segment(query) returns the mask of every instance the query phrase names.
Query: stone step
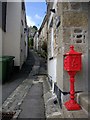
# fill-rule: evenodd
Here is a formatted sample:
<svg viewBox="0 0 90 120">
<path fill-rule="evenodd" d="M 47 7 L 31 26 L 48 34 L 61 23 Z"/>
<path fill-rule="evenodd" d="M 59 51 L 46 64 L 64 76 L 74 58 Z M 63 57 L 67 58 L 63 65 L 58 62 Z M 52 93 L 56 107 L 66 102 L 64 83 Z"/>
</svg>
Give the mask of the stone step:
<svg viewBox="0 0 90 120">
<path fill-rule="evenodd" d="M 89 102 L 90 96 L 90 92 L 85 93 L 87 92 L 85 92 L 81 92 L 83 93 L 78 93 L 77 96 L 77 100 L 78 102 L 81 106 L 83 110 L 85 110 L 86 113 L 88 113 L 90 106 L 90 100 Z"/>
<path fill-rule="evenodd" d="M 52 97 L 52 93 L 50 92 L 51 88 L 47 79 L 46 80 L 45 79 L 43 83 L 44 83 L 43 87 L 44 85 L 44 99 L 46 102 L 45 101 L 46 105 L 46 111 L 47 115 L 46 113 L 46 118 L 72 118 L 70 119 L 75 118 L 88 118 L 88 113 L 84 111 L 86 110 L 81 109 L 81 110 L 72 111 L 68 111 L 65 107 L 63 103 L 62 107 L 61 109 L 59 105 L 55 105 L 51 104 L 54 99 L 49 99 L 52 98 L 54 98 L 54 96 Z M 47 101 L 48 99 L 48 103 Z"/>
<path fill-rule="evenodd" d="M 72 111 L 68 111 L 64 105 L 62 107 L 62 116 L 60 117 L 65 118 L 88 118 L 88 115 L 83 109 L 79 110 Z"/>
</svg>

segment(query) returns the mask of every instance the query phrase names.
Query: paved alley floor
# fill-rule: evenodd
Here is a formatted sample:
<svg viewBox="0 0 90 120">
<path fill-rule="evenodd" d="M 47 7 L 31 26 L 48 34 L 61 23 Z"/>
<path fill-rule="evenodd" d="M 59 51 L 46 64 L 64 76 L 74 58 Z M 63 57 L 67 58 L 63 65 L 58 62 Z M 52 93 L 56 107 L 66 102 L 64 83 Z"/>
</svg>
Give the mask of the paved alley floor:
<svg viewBox="0 0 90 120">
<path fill-rule="evenodd" d="M 33 84 L 31 88 L 32 89 L 29 89 L 28 93 L 24 100 L 23 104 L 21 105 L 21 109 L 22 111 L 20 115 L 19 114 L 19 118 L 45 118 L 45 110 L 43 96 L 43 86 L 42 82 L 34 82 L 33 80 Z"/>
<path fill-rule="evenodd" d="M 18 118 L 45 118 L 45 108 L 43 96 L 43 83 L 42 78 L 42 76 L 40 80 L 40 77 L 37 76 L 45 74 L 46 72 L 45 60 L 44 59 L 40 57 L 36 54 L 34 57 L 35 57 L 35 63 L 31 72 L 28 78 L 31 79 L 32 79 L 32 85 L 27 94 L 20 108 L 22 110 L 19 115 Z"/>
<path fill-rule="evenodd" d="M 82 111 L 84 110 L 71 112 L 67 111 L 63 106 L 63 109 L 61 109 L 57 98 L 55 94 L 52 91 L 48 81 L 47 72 L 47 64 L 46 60 L 38 55 L 35 51 L 31 50 L 32 57 L 30 59 L 30 55 L 29 57 L 24 65 L 23 69 L 21 71 L 22 74 L 20 74 L 18 79 L 15 80 L 18 82 L 12 81 L 14 82 L 10 83 L 10 82 L 6 84 L 7 87 L 6 88 L 4 84 L 3 90 L 5 88 L 5 89 L 6 93 L 2 94 L 5 95 L 3 94 L 9 93 L 6 95 L 5 96 L 3 100 L 2 109 L 0 107 L 0 119 L 1 117 L 1 113 L 3 113 L 3 120 L 11 120 L 11 118 L 19 118 L 17 119 L 25 118 L 29 119 L 36 118 L 42 119 L 59 118 L 70 118 L 68 119 L 77 118 L 87 118 L 87 114 Z M 15 78 L 18 78 L 17 73 Z M 22 80 L 22 76 L 24 76 L 23 78 Z M 10 86 L 11 88 L 9 90 L 9 88 Z M 20 80 L 18 83 L 19 78 Z M 11 85 L 12 84 L 13 86 L 11 87 Z M 32 69 L 31 67 L 32 65 Z M 29 68 L 30 66 L 30 70 Z M 7 91 L 10 90 L 8 92 Z M 6 89 L 7 88 L 7 90 Z"/>
<path fill-rule="evenodd" d="M 2 85 L 2 104 L 7 98 L 7 96 L 8 98 L 10 94 L 24 81 L 22 80 L 25 80 L 28 76 L 31 71 L 33 66 L 35 62 L 34 55 L 35 57 L 35 54 L 32 49 L 31 51 L 30 49 L 28 57 L 26 61 L 23 65 L 21 70 L 19 71 L 15 71 L 11 77 L 9 81 Z"/>
<path fill-rule="evenodd" d="M 45 60 L 37 55 L 37 53 L 36 53 L 32 50 L 31 54 L 32 52 L 34 59 L 34 66 L 33 64 L 31 72 L 25 77 L 25 78 L 20 81 L 21 82 L 15 83 L 13 82 L 12 85 L 13 85 L 9 92 L 8 91 L 8 95 L 5 95 L 4 100 L 3 98 L 3 102 L 2 109 L 4 113 L 13 113 L 13 118 L 45 118 L 45 108 L 43 96 L 43 83 L 41 79 L 41 82 L 39 77 L 38 79 L 38 75 L 40 74 L 44 74 L 48 73 L 46 71 L 46 67 L 45 63 L 46 64 Z M 8 87 L 7 86 L 6 84 L 6 87 L 3 87 L 4 91 L 5 93 L 5 90 L 4 88 Z M 28 66 L 27 62 L 28 64 L 29 57 L 26 63 Z M 26 72 L 25 70 L 27 69 L 24 69 L 25 73 Z M 9 82 L 8 85 L 10 88 Z M 5 94 L 4 92 L 3 96 Z M 29 63 L 30 65 L 30 60 Z M 30 67 L 29 65 L 28 67 Z M 14 85 L 15 84 L 15 87 Z"/>
</svg>

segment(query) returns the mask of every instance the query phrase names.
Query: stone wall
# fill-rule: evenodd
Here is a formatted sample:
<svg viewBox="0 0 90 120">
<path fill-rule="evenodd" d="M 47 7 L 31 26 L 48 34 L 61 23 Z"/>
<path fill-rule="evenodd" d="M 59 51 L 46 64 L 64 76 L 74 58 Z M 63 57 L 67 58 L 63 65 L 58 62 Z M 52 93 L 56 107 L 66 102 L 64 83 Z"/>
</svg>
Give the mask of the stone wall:
<svg viewBox="0 0 90 120">
<path fill-rule="evenodd" d="M 57 62 L 56 67 L 57 68 L 56 73 L 56 81 L 55 86 L 57 86 L 57 91 L 61 91 L 61 93 L 58 92 L 56 92 L 60 94 L 59 97 L 61 94 L 62 102 L 63 101 L 67 100 L 62 98 L 64 98 L 64 97 L 62 93 L 66 92 L 68 93 L 69 91 L 70 85 L 69 80 L 69 76 L 67 72 L 64 69 L 63 60 L 64 62 L 64 54 L 69 51 L 70 47 L 70 45 L 74 45 L 76 51 L 78 52 L 82 52 L 82 70 L 76 74 L 75 79 L 76 79 L 75 86 L 75 90 L 78 91 L 87 91 L 88 89 L 88 3 L 72 2 L 73 3 L 65 2 L 57 2 L 55 9 L 55 13 L 53 13 L 53 18 L 52 16 L 53 22 L 53 35 L 54 39 L 53 44 L 54 52 L 53 59 L 54 61 L 54 57 L 55 58 Z M 52 56 L 51 55 L 51 37 L 50 39 L 51 29 L 49 25 L 48 27 L 48 57 Z M 51 14 L 48 18 L 48 24 L 50 20 Z M 55 69 L 54 67 L 53 69 Z"/>
<path fill-rule="evenodd" d="M 39 39 L 38 48 L 39 46 L 39 51 L 43 50 L 42 49 L 43 42 L 47 42 L 47 21 L 46 19 L 44 25 L 42 22 L 43 25 L 41 29 L 41 31 L 38 38 Z"/>
<path fill-rule="evenodd" d="M 68 34 L 62 34 L 67 36 L 66 37 L 69 35 L 69 40 L 71 41 L 67 42 L 66 42 L 64 38 L 63 37 L 64 46 L 65 50 L 64 48 L 64 53 L 69 50 L 70 43 L 71 45 L 72 43 L 75 47 L 75 50 L 79 52 L 82 52 L 82 71 L 77 73 L 76 78 L 76 84 L 75 86 L 77 91 L 84 91 L 88 90 L 87 77 L 86 78 L 87 74 L 87 55 L 88 57 L 87 53 L 88 45 L 87 43 L 88 39 L 88 9 L 85 8 L 88 8 L 88 4 L 82 3 L 71 3 L 67 6 L 69 6 L 68 11 L 63 11 L 63 31 L 65 27 L 66 31 L 68 28 L 68 32 L 71 34 L 66 35 Z M 65 75 L 64 73 L 64 77 L 65 79 Z M 67 43 L 67 45 L 65 44 Z"/>
<path fill-rule="evenodd" d="M 82 52 L 82 70 L 79 72 L 77 74 L 75 78 L 76 78 L 75 87 L 76 91 L 87 91 L 88 89 L 88 74 L 87 76 L 88 68 L 88 62 L 87 64 L 88 58 L 88 3 L 65 3 L 61 2 L 63 3 L 58 3 L 58 8 L 57 15 L 60 16 L 61 23 L 58 29 L 56 30 L 58 31 L 57 36 L 58 45 L 57 62 L 57 85 L 61 91 L 66 92 L 70 91 L 69 90 L 69 77 L 68 73 L 64 70 L 63 65 L 64 57 L 63 55 L 67 52 L 69 51 L 69 46 L 73 44 L 75 48 L 76 51 L 81 52 Z M 63 73 L 63 77 L 62 75 Z"/>
<path fill-rule="evenodd" d="M 88 89 L 90 92 L 90 86 L 89 88 L 90 83 L 89 85 L 90 81 L 90 74 L 89 76 L 90 70 L 90 63 L 89 65 L 90 57 L 90 11 L 89 13 L 90 9 L 90 3 L 89 1 L 88 8 L 88 18 L 89 16 L 88 21 L 88 74 L 87 72 L 88 76 Z"/>
</svg>

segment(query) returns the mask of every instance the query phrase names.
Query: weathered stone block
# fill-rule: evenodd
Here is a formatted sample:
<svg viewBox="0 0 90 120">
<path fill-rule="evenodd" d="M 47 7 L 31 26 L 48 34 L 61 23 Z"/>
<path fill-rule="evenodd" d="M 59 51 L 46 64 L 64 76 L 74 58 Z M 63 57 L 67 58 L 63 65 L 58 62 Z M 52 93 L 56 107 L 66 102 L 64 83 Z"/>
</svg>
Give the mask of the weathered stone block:
<svg viewBox="0 0 90 120">
<path fill-rule="evenodd" d="M 88 45 L 84 43 L 80 44 L 77 43 L 73 44 L 76 51 L 81 52 L 83 54 L 84 54 L 88 51 L 86 51 L 88 47 Z M 67 53 L 70 49 L 70 45 L 73 45 L 70 43 L 66 44 L 65 42 L 64 44 L 64 52 L 63 50 L 64 53 L 63 54 Z"/>
<path fill-rule="evenodd" d="M 83 11 L 88 11 L 88 2 L 82 2 L 81 5 Z"/>
<path fill-rule="evenodd" d="M 75 12 L 69 11 L 71 12 L 64 12 L 63 15 L 63 26 L 66 27 L 82 27 L 80 26 L 84 27 L 88 26 L 88 16 L 87 12 L 83 13 L 85 12 Z"/>
<path fill-rule="evenodd" d="M 70 4 L 71 10 L 80 10 L 81 6 L 81 3 L 79 2 L 71 2 Z"/>
<path fill-rule="evenodd" d="M 75 28 L 74 31 L 74 33 L 81 33 L 82 31 L 83 30 L 79 28 Z"/>
<path fill-rule="evenodd" d="M 70 42 L 71 33 L 71 29 L 69 28 L 64 28 L 63 31 L 63 42 L 68 43 Z"/>
<path fill-rule="evenodd" d="M 57 5 L 57 14 L 60 16 L 62 13 L 62 2 L 58 2 Z"/>
<path fill-rule="evenodd" d="M 67 2 L 63 2 L 62 5 L 62 10 L 68 10 L 69 8 L 69 3 Z"/>
<path fill-rule="evenodd" d="M 76 28 L 74 28 L 76 27 L 72 28 L 71 32 L 72 31 L 71 37 L 72 35 L 72 41 L 73 39 L 74 43 L 86 43 L 87 41 L 87 28 L 78 28 L 80 27 Z"/>
</svg>

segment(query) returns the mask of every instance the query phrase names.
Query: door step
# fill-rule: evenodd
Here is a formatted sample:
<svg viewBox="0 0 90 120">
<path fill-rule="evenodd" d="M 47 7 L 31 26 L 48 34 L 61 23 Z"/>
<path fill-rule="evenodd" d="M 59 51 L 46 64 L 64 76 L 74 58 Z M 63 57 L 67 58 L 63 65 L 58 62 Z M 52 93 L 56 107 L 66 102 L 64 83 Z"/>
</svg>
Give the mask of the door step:
<svg viewBox="0 0 90 120">
<path fill-rule="evenodd" d="M 81 106 L 84 111 L 85 109 L 86 114 L 87 112 L 87 115 L 90 107 L 90 99 L 89 101 L 90 97 L 90 92 L 81 92 L 83 93 L 78 93 L 77 96 L 77 100 L 78 102 Z"/>
<path fill-rule="evenodd" d="M 64 105 L 62 107 L 62 118 L 88 118 L 88 115 L 83 109 L 74 111 L 68 111 Z"/>
<path fill-rule="evenodd" d="M 2 115 L 0 115 L 2 119 L 3 120 L 11 120 L 13 117 L 15 113 L 16 112 L 4 112 L 0 113 Z"/>
</svg>

